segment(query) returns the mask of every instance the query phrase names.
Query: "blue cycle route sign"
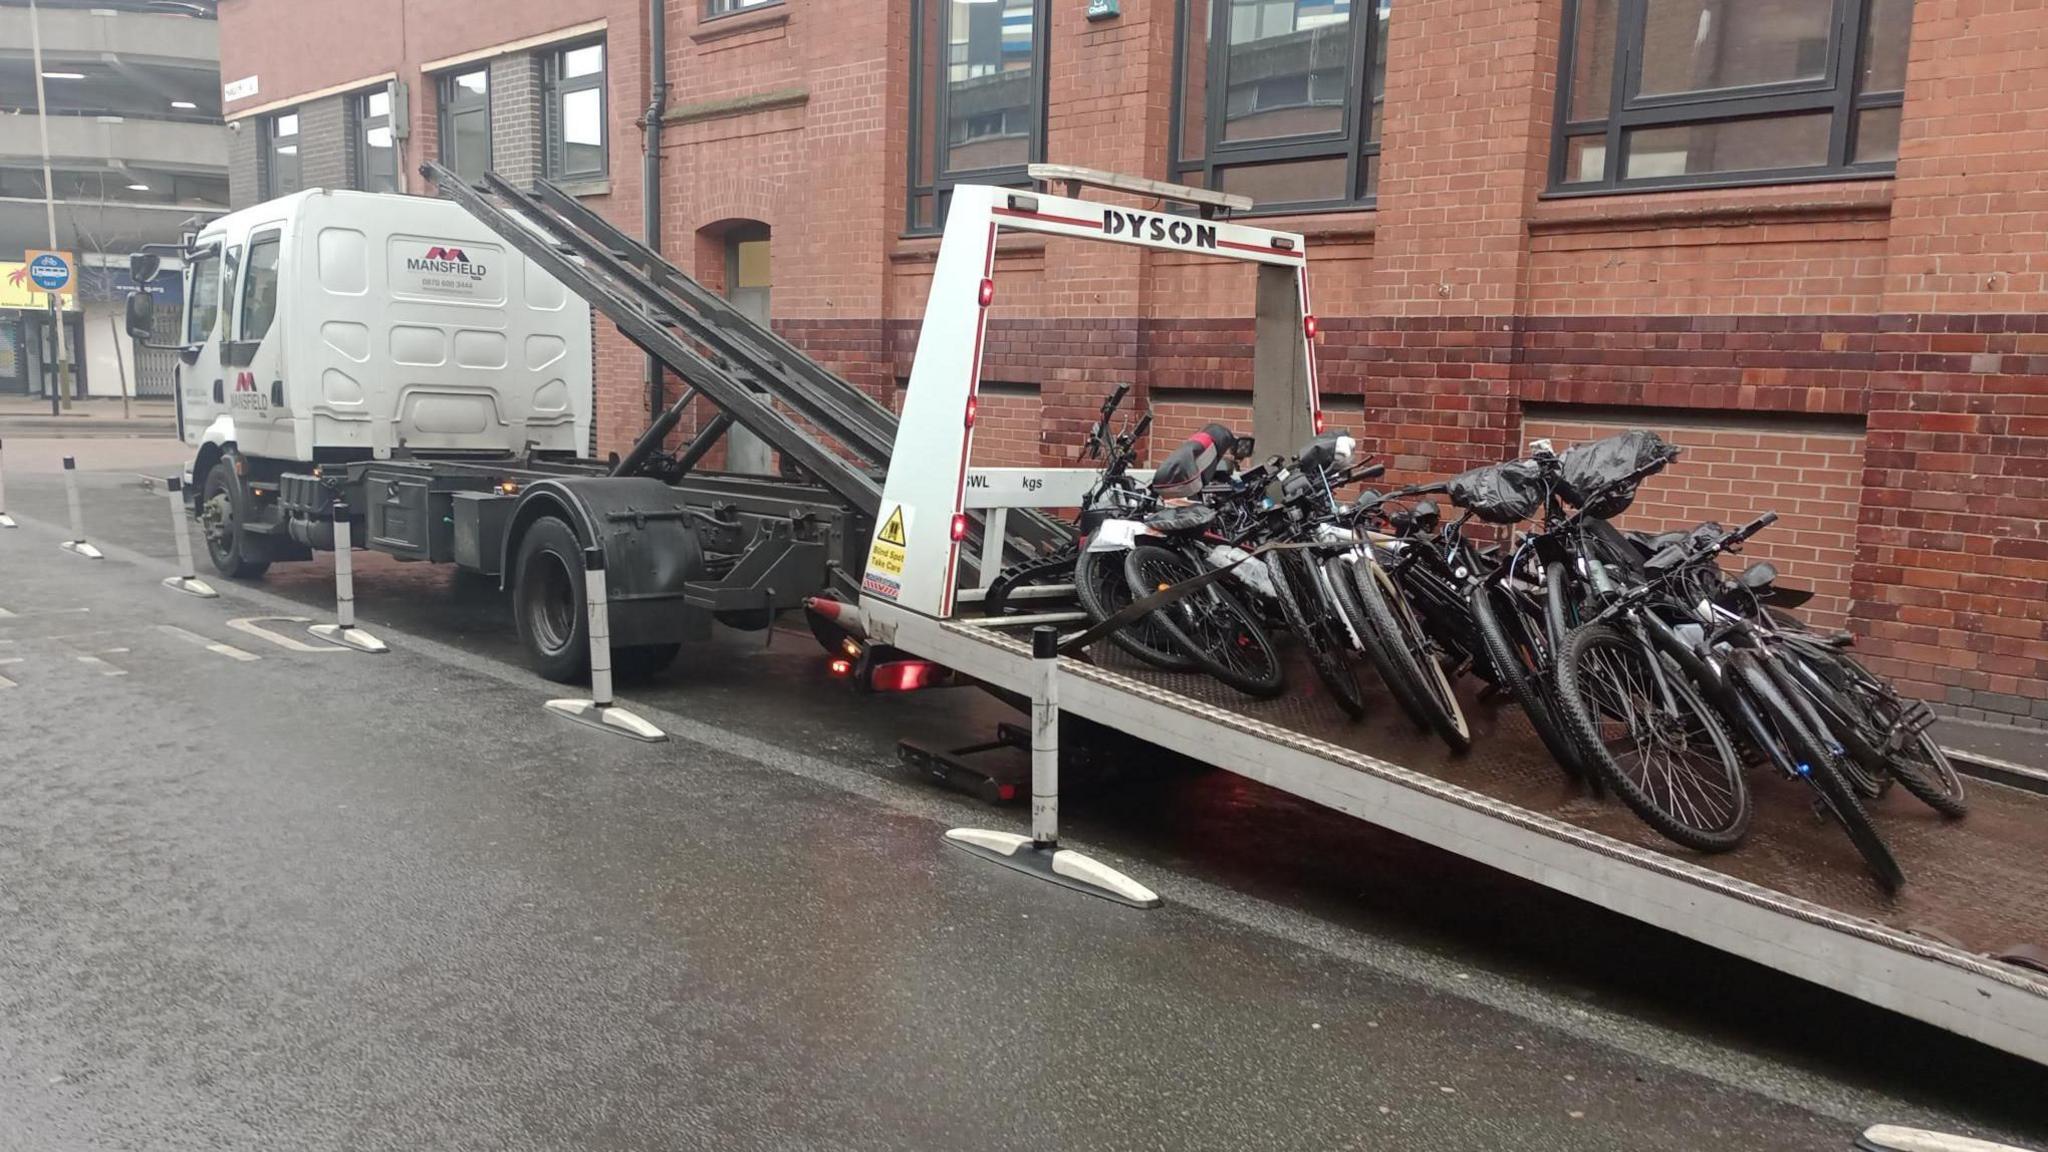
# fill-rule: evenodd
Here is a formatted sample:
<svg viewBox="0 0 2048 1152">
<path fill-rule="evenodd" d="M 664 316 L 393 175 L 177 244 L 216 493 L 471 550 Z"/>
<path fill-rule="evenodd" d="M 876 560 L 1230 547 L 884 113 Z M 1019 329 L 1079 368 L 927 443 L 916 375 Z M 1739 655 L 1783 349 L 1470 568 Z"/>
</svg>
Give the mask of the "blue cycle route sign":
<svg viewBox="0 0 2048 1152">
<path fill-rule="evenodd" d="M 63 257 L 46 252 L 34 257 L 29 266 L 29 277 L 38 288 L 48 293 L 57 293 L 68 287 L 72 278 L 72 267 Z"/>
</svg>

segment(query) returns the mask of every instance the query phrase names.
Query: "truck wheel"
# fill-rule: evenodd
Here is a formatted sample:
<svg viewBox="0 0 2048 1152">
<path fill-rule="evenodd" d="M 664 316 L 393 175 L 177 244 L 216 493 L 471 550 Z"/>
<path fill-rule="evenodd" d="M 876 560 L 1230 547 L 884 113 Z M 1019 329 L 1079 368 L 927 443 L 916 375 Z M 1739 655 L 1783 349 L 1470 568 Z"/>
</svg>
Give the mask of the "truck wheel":
<svg viewBox="0 0 2048 1152">
<path fill-rule="evenodd" d="M 217 571 L 230 578 L 253 578 L 262 576 L 272 562 L 269 540 L 253 535 L 241 527 L 247 516 L 247 497 L 235 468 L 235 456 L 225 455 L 214 463 L 204 479 L 199 507 L 199 517 L 210 558 Z"/>
<path fill-rule="evenodd" d="M 539 673 L 548 680 L 566 683 L 588 676 L 589 642 L 581 543 L 572 529 L 561 518 L 550 516 L 535 521 L 522 538 L 514 566 L 513 610 L 519 638 Z"/>
</svg>

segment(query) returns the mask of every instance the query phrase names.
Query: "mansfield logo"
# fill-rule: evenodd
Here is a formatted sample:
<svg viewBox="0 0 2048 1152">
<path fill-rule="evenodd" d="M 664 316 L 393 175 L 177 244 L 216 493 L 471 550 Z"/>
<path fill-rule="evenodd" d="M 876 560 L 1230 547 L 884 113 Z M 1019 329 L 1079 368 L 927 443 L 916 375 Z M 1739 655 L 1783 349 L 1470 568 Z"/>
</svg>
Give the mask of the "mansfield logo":
<svg viewBox="0 0 2048 1152">
<path fill-rule="evenodd" d="M 406 260 L 406 268 L 411 272 L 463 276 L 474 281 L 481 281 L 487 273 L 487 266 L 480 263 L 472 263 L 462 248 L 430 245 L 422 257 L 411 257 Z"/>
<path fill-rule="evenodd" d="M 1174 244 L 1212 250 L 1217 248 L 1217 228 L 1211 224 L 1196 223 L 1182 219 L 1109 208 L 1103 211 L 1103 230 L 1106 236 L 1129 235 L 1137 239 L 1148 239 L 1154 242 L 1169 241 Z"/>
</svg>

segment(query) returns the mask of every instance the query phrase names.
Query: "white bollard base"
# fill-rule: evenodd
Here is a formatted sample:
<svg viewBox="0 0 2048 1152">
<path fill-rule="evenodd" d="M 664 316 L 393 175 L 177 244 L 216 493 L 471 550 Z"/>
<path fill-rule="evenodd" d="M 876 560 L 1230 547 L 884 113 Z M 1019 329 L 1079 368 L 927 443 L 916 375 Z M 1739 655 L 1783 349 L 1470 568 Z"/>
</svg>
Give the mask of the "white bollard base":
<svg viewBox="0 0 2048 1152">
<path fill-rule="evenodd" d="M 978 829 L 953 829 L 944 834 L 947 842 L 974 855 L 1012 869 L 1072 889 L 1132 907 L 1146 909 L 1159 907 L 1163 901 L 1155 892 L 1118 871 L 1075 851 L 1039 845 L 1026 835 Z"/>
<path fill-rule="evenodd" d="M 103 555 L 96 547 L 85 541 L 65 541 L 61 543 L 60 548 L 86 558 L 96 560 L 103 559 Z"/>
<path fill-rule="evenodd" d="M 545 706 L 548 710 L 599 730 L 645 742 L 663 742 L 669 739 L 667 734 L 636 714 L 618 705 L 598 705 L 594 701 L 582 699 L 556 699 L 547 701 Z"/>
<path fill-rule="evenodd" d="M 218 598 L 219 593 L 203 581 L 193 577 L 167 577 L 161 582 L 165 587 L 200 598 Z"/>
<path fill-rule="evenodd" d="M 18 527 L 12 517 L 4 513 L 0 513 L 0 529 L 12 529 Z"/>
<path fill-rule="evenodd" d="M 2025 1152 L 2020 1148 L 2012 1145 L 1921 1129 L 1879 1124 L 1866 1129 L 1855 1142 L 1855 1147 L 1864 1152 Z"/>
<path fill-rule="evenodd" d="M 308 628 L 309 633 L 324 640 L 367 653 L 380 654 L 389 652 L 389 647 L 380 640 L 359 627 L 343 627 L 338 624 L 315 624 Z"/>
</svg>

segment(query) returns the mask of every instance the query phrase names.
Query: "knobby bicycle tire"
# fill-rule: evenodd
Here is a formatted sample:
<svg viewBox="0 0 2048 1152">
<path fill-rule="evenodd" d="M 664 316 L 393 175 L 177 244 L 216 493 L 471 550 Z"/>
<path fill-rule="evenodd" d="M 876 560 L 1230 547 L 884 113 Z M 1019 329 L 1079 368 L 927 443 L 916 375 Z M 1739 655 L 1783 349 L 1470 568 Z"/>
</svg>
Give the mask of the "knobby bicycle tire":
<svg viewBox="0 0 2048 1152">
<path fill-rule="evenodd" d="M 1076 561 L 1074 577 L 1077 598 L 1092 624 L 1098 624 L 1131 604 L 1132 594 L 1124 572 L 1124 560 L 1128 551 L 1090 552 L 1083 550 Z M 1149 616 L 1111 634 L 1110 642 L 1137 659 L 1163 670 L 1181 672 L 1196 670 L 1196 664 L 1181 652 L 1173 638 L 1163 634 Z"/>
<path fill-rule="evenodd" d="M 1599 779 L 1589 771 L 1575 743 L 1558 724 L 1551 703 L 1533 679 L 1543 674 L 1522 657 L 1522 646 L 1509 636 L 1494 607 L 1494 591 L 1489 584 L 1476 585 L 1469 596 L 1475 627 L 1500 684 L 1528 718 L 1542 743 L 1569 779 L 1597 784 Z"/>
<path fill-rule="evenodd" d="M 1704 853 L 1725 852 L 1739 845 L 1747 835 L 1754 809 L 1738 755 L 1719 716 L 1678 668 L 1665 660 L 1661 679 L 1646 666 L 1649 659 L 1662 659 L 1644 651 L 1634 637 L 1610 625 L 1600 624 L 1575 629 L 1555 657 L 1558 716 L 1590 765 L 1644 822 L 1671 841 Z M 1675 806 L 1658 800 L 1614 759 L 1601 736 L 1596 705 L 1589 695 L 1605 672 L 1590 668 L 1595 652 L 1609 649 L 1642 666 L 1641 683 L 1667 685 L 1675 702 L 1697 723 L 1709 749 L 1720 766 L 1718 783 L 1729 794 L 1730 815 L 1709 828 L 1702 821 L 1671 810 Z M 1687 745 L 1698 745 L 1696 736 Z"/>
<path fill-rule="evenodd" d="M 1330 606 L 1324 603 L 1320 584 L 1302 570 L 1311 560 L 1292 550 L 1267 553 L 1263 560 L 1274 583 L 1275 592 L 1287 625 L 1307 650 L 1313 669 L 1339 707 L 1353 719 L 1362 719 L 1367 713 L 1366 703 L 1350 661 L 1348 644 L 1339 644 L 1322 622 L 1327 616 Z M 1302 584 L 1294 578 L 1297 571 L 1308 577 L 1307 586 L 1314 592 L 1318 618 L 1311 621 L 1306 612 Z"/>
<path fill-rule="evenodd" d="M 1220 584 L 1212 584 L 1187 599 L 1154 611 L 1147 617 L 1175 640 L 1202 671 L 1247 695 L 1272 699 L 1285 690 L 1284 668 L 1272 639 L 1244 604 Z M 1125 559 L 1126 578 L 1134 597 L 1197 577 L 1203 570 L 1194 560 L 1173 549 L 1142 543 L 1130 550 Z"/>
<path fill-rule="evenodd" d="M 1828 811 L 1842 827 L 1886 891 L 1894 894 L 1904 885 L 1904 873 L 1856 795 L 1836 768 L 1836 758 L 1814 735 L 1765 669 L 1749 653 L 1736 653 L 1733 666 L 1749 694 L 1794 759 L 1801 776 L 1816 789 Z"/>
</svg>

